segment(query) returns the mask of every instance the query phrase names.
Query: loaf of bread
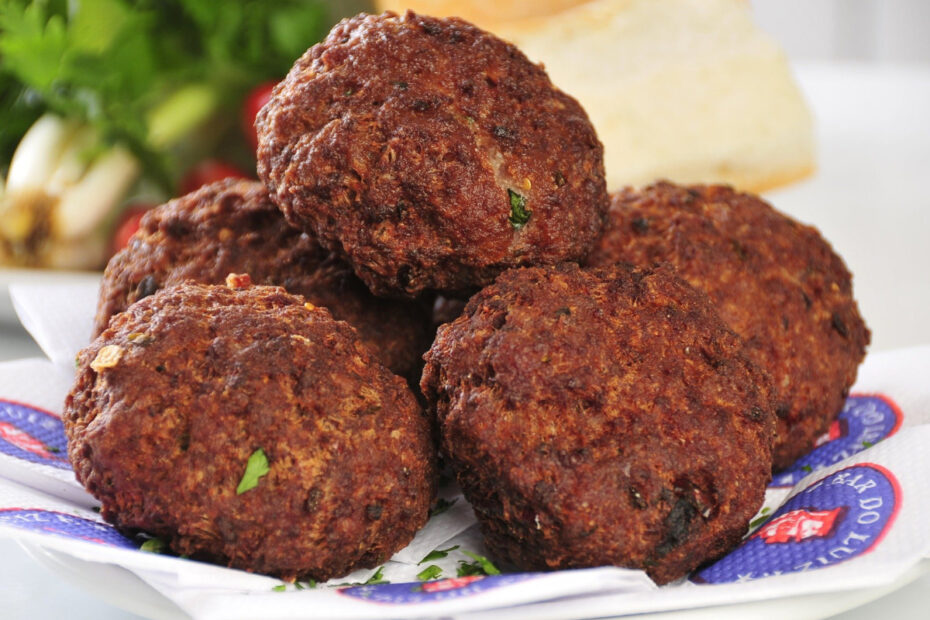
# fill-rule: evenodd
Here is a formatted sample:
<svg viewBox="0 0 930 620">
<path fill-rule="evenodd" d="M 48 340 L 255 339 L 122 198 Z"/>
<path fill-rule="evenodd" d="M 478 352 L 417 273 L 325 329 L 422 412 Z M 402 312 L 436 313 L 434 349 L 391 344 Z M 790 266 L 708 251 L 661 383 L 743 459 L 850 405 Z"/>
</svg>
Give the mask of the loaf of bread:
<svg viewBox="0 0 930 620">
<path fill-rule="evenodd" d="M 522 19 L 549 16 L 578 5 L 584 4 L 586 0 L 537 0 L 530 2 L 522 0 L 426 0 L 378 0 L 374 2 L 381 11 L 390 10 L 401 14 L 408 9 L 421 13 L 437 16 L 457 16 L 488 30 L 495 31 L 498 25 Z"/>
<path fill-rule="evenodd" d="M 641 185 L 662 178 L 684 183 L 727 183 L 757 193 L 805 177 L 814 170 L 813 121 L 780 47 L 753 23 L 750 4 L 744 0 L 548 0 L 537 4 L 506 0 L 460 3 L 443 0 L 379 0 L 378 9 L 402 11 L 409 8 L 422 13 L 460 16 L 516 44 L 532 60 L 543 63 L 554 84 L 580 101 L 594 124 L 604 145 L 608 187 L 612 190 L 628 184 Z"/>
</svg>

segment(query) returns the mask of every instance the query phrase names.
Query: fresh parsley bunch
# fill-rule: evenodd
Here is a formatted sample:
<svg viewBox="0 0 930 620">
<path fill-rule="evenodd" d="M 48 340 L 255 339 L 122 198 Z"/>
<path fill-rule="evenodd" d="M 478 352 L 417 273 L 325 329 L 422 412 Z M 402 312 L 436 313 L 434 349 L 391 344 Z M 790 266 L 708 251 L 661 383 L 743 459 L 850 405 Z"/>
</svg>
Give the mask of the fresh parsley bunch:
<svg viewBox="0 0 930 620">
<path fill-rule="evenodd" d="M 281 78 L 298 56 L 322 37 L 337 18 L 328 3 L 320 0 L 247 0 L 235 3 L 205 0 L 1 0 L 0 5 L 0 105 L 4 111 L 0 129 L 0 169 L 7 168 L 17 144 L 31 124 L 45 112 L 92 125 L 102 137 L 103 145 L 122 143 L 142 162 L 144 171 L 170 192 L 176 188 L 178 179 L 191 164 L 221 147 L 224 156 L 251 168 L 253 156 L 238 127 L 239 107 L 248 90 L 261 82 Z"/>
</svg>

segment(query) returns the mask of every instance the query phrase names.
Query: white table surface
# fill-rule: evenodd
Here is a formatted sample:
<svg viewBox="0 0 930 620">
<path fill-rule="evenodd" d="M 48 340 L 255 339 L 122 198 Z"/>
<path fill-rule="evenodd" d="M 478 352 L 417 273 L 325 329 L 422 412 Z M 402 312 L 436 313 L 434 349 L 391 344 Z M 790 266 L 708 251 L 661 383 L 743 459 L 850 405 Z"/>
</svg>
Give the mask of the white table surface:
<svg viewBox="0 0 930 620">
<path fill-rule="evenodd" d="M 19 544 L 9 539 L 0 538 L 0 618 L 7 620 L 42 620 L 56 618 L 71 620 L 122 620 L 140 617 L 107 604 L 57 576 L 48 569 L 31 558 Z M 0 361 L 42 356 L 42 352 L 23 329 L 14 324 L 0 323 Z"/>
<path fill-rule="evenodd" d="M 805 222 L 817 225 L 843 257 L 855 276 L 854 285 L 860 308 L 873 332 L 872 351 L 930 343 L 930 128 L 930 68 L 892 69 L 850 65 L 799 66 L 798 77 L 817 119 L 819 170 L 813 178 L 766 196 L 780 209 Z M 14 542 L 0 538 L 0 619 L 55 618 L 106 620 L 138 617 L 96 599 L 35 561 Z M 873 620 L 878 617 L 908 620 L 930 618 L 930 574 L 926 574 L 910 584 L 878 600 L 834 616 L 843 620 Z M 0 322 L 0 361 L 42 354 L 17 325 Z M 837 604 L 840 609 L 844 593 L 838 593 Z"/>
</svg>

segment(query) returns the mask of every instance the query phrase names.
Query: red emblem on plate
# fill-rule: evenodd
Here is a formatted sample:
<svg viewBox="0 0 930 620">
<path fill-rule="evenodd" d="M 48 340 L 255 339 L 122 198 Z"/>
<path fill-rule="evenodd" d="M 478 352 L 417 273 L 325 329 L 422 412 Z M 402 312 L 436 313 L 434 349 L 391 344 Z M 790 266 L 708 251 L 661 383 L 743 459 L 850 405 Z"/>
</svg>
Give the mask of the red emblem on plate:
<svg viewBox="0 0 930 620">
<path fill-rule="evenodd" d="M 6 422 L 0 422 L 0 438 L 21 449 L 32 453 L 46 459 L 52 459 L 56 458 L 53 454 L 49 452 L 44 444 L 25 432 L 11 424 Z"/>
<path fill-rule="evenodd" d="M 452 590 L 461 588 L 475 581 L 482 579 L 484 576 L 477 575 L 471 576 L 443 579 L 445 580 L 427 582 L 422 585 L 422 592 L 438 592 Z"/>
<path fill-rule="evenodd" d="M 829 442 L 848 436 L 848 424 L 846 420 L 838 419 L 833 421 L 827 432 L 820 436 L 816 441 L 815 446 L 818 447 Z"/>
<path fill-rule="evenodd" d="M 838 507 L 831 510 L 813 511 L 801 509 L 789 512 L 775 519 L 760 529 L 753 537 L 761 538 L 767 544 L 793 542 L 799 542 L 813 537 L 822 538 L 829 536 L 836 525 L 843 508 Z"/>
</svg>

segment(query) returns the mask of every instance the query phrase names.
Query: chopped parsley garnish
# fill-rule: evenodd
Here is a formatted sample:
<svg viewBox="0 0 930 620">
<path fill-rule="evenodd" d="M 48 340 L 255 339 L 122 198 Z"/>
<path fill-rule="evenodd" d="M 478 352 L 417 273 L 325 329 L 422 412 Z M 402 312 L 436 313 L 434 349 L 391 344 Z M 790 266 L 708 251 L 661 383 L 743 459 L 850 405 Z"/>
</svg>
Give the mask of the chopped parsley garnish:
<svg viewBox="0 0 930 620">
<path fill-rule="evenodd" d="M 278 592 L 282 592 L 286 591 L 286 585 L 284 584 L 279 584 L 281 585 L 277 585 L 272 588 L 272 591 Z"/>
<path fill-rule="evenodd" d="M 337 588 L 369 585 L 387 584 L 392 583 L 388 580 L 383 579 L 383 573 L 384 567 L 380 566 L 377 570 L 369 579 L 364 582 L 353 582 L 334 584 L 332 584 L 328 587 Z M 315 581 L 313 586 L 315 588 Z"/>
<path fill-rule="evenodd" d="M 441 514 L 446 511 L 457 502 L 458 497 L 450 501 L 439 497 L 434 506 L 430 510 L 429 516 L 432 517 Z"/>
<path fill-rule="evenodd" d="M 465 550 L 461 552 L 475 560 L 472 564 L 464 561 L 459 561 L 459 565 L 457 571 L 457 576 L 462 577 L 476 575 L 497 575 L 501 574 L 499 569 L 489 560 L 483 556 Z"/>
<path fill-rule="evenodd" d="M 751 521 L 749 525 L 750 529 L 754 529 L 758 526 L 765 522 L 769 518 L 769 514 L 771 510 L 768 506 L 764 506 L 761 510 L 759 514 L 760 516 L 755 519 Z"/>
<path fill-rule="evenodd" d="M 427 562 L 445 558 L 450 552 L 455 550 L 460 547 L 456 545 L 446 549 L 437 549 L 432 551 L 419 562 L 418 565 L 421 565 Z"/>
<path fill-rule="evenodd" d="M 248 460 L 244 474 L 236 489 L 236 494 L 240 495 L 256 487 L 261 477 L 269 473 L 270 469 L 267 457 L 260 447 L 252 453 Z"/>
<path fill-rule="evenodd" d="M 769 516 L 764 514 L 764 511 L 760 516 L 750 522 L 750 529 L 754 529 L 761 525 L 769 519 Z"/>
<path fill-rule="evenodd" d="M 383 578 L 383 571 L 384 567 L 382 566 L 377 569 L 377 570 L 369 579 L 365 581 L 362 585 L 369 585 L 386 584 L 391 583 Z"/>
<path fill-rule="evenodd" d="M 442 568 L 437 565 L 432 564 L 416 575 L 419 581 L 427 581 L 438 578 L 442 575 Z"/>
<path fill-rule="evenodd" d="M 519 230 L 527 224 L 533 212 L 526 209 L 526 198 L 512 190 L 508 189 L 509 200 L 511 209 L 509 219 L 510 224 L 515 230 Z"/>
<path fill-rule="evenodd" d="M 809 465 L 805 465 L 800 468 L 805 472 L 807 473 L 811 473 L 813 470 L 811 466 Z"/>
<path fill-rule="evenodd" d="M 867 441 L 863 441 L 862 444 L 864 448 L 869 448 L 873 446 L 874 444 L 873 442 Z"/>
<path fill-rule="evenodd" d="M 163 552 L 165 548 L 165 544 L 164 541 L 157 537 L 153 537 L 143 542 L 140 548 L 141 551 L 149 552 L 159 554 Z"/>
<path fill-rule="evenodd" d="M 470 563 L 463 561 L 459 561 L 459 565 L 457 569 L 457 577 L 464 577 L 476 575 L 485 575 L 481 568 L 477 563 Z"/>
</svg>

